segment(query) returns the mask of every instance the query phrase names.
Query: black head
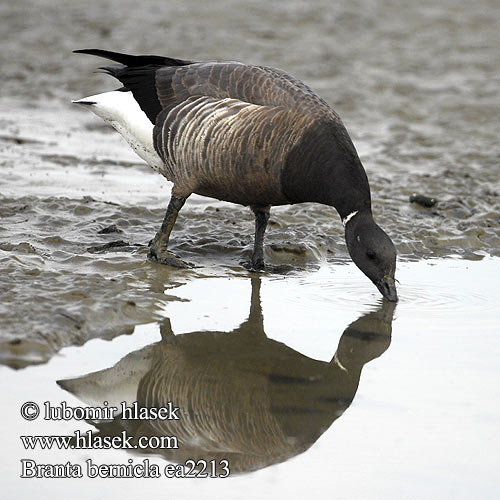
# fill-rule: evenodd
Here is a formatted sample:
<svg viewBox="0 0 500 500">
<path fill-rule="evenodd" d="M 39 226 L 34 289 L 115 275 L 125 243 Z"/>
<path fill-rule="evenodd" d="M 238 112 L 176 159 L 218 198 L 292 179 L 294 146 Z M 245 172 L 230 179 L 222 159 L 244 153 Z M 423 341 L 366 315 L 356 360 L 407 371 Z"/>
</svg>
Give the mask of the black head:
<svg viewBox="0 0 500 500">
<path fill-rule="evenodd" d="M 353 261 L 360 269 L 375 285 L 386 299 L 393 302 L 398 300 L 394 277 L 396 264 L 396 249 L 390 238 L 374 221 L 370 213 L 354 213 L 344 219 L 345 227 L 345 236 L 348 250 Z"/>
</svg>

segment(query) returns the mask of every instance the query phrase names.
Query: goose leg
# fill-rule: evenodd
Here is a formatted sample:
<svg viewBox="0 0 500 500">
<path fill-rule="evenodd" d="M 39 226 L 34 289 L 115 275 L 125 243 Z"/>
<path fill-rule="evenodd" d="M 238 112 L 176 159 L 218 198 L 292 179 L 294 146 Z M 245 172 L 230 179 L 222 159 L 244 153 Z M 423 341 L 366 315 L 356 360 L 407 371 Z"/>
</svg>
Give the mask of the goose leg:
<svg viewBox="0 0 500 500">
<path fill-rule="evenodd" d="M 168 246 L 169 238 L 179 212 L 183 206 L 187 198 L 188 197 L 177 197 L 172 195 L 160 230 L 156 234 L 152 241 L 150 242 L 148 256 L 149 260 L 162 264 L 181 268 L 192 267 L 177 257 L 168 250 Z"/>
<path fill-rule="evenodd" d="M 176 338 L 171 326 L 171 323 L 169 318 L 165 318 L 161 321 L 160 326 L 160 332 L 162 339 L 163 342 L 172 344 L 175 343 Z"/>
<path fill-rule="evenodd" d="M 260 270 L 264 269 L 264 262 L 263 245 L 265 232 L 270 215 L 270 207 L 251 207 L 255 215 L 255 233 L 254 248 L 251 263 L 252 270 Z"/>
</svg>

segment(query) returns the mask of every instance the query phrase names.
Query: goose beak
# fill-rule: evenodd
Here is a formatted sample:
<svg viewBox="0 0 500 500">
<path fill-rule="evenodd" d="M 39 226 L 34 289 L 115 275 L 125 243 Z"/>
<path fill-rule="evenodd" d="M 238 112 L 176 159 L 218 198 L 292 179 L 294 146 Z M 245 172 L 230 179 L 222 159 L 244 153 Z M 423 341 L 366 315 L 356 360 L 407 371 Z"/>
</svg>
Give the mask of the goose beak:
<svg viewBox="0 0 500 500">
<path fill-rule="evenodd" d="M 388 301 L 393 302 L 398 302 L 398 297 L 396 289 L 395 282 L 394 278 L 386 275 L 381 279 L 375 283 L 377 287 L 381 293 Z"/>
</svg>

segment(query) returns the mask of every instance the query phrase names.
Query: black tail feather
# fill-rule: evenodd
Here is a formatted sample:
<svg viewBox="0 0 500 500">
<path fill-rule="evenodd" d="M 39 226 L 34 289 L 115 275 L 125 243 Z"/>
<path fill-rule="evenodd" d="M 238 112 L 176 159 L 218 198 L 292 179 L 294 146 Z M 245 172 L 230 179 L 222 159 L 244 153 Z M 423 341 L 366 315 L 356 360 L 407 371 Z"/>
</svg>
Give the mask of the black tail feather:
<svg viewBox="0 0 500 500">
<path fill-rule="evenodd" d="M 101 73 L 109 75 L 119 79 L 120 74 L 124 72 L 122 71 L 125 69 L 123 65 L 109 65 L 111 66 L 106 66 L 100 67 L 94 72 L 97 73 Z"/>
<path fill-rule="evenodd" d="M 98 56 L 104 58 L 109 59 L 129 67 L 148 66 L 182 66 L 194 63 L 191 61 L 152 55 L 141 55 L 137 56 L 99 49 L 80 49 L 72 51 L 75 53 L 80 53 Z"/>
<path fill-rule="evenodd" d="M 155 81 L 155 76 L 158 69 L 164 66 L 183 66 L 191 64 L 193 62 L 183 60 L 151 55 L 142 55 L 138 56 L 97 49 L 82 49 L 73 51 L 76 53 L 81 53 L 93 55 L 109 59 L 118 63 L 114 65 L 100 67 L 99 71 L 110 75 L 116 78 L 124 85 L 124 89 L 132 92 L 135 99 L 154 125 L 156 118 L 162 109 L 157 93 Z"/>
</svg>

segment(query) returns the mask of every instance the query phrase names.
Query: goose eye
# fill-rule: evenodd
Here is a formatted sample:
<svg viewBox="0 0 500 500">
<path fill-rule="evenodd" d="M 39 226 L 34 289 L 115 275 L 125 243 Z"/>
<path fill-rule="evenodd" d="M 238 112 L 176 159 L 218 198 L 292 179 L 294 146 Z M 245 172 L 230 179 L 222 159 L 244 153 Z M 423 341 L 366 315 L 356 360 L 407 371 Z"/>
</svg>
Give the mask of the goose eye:
<svg viewBox="0 0 500 500">
<path fill-rule="evenodd" d="M 369 259 L 374 260 L 376 257 L 376 255 L 374 251 L 370 249 L 371 250 L 367 250 L 366 254 Z"/>
</svg>

